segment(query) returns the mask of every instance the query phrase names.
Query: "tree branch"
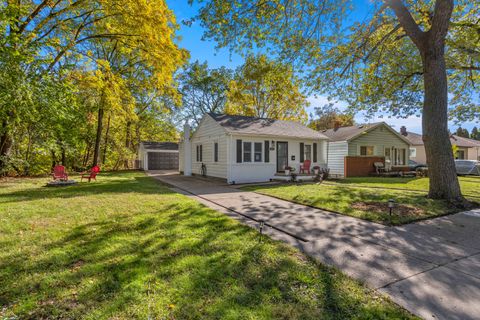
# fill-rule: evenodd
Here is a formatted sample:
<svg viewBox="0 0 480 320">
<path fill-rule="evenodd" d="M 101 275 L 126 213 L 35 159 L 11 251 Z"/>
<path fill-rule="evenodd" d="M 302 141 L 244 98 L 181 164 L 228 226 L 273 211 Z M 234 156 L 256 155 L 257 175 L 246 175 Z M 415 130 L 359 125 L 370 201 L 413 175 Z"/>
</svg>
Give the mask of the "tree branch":
<svg viewBox="0 0 480 320">
<path fill-rule="evenodd" d="M 423 41 L 424 39 L 425 33 L 421 30 L 416 22 L 407 8 L 403 3 L 402 0 L 385 0 L 386 4 L 393 10 L 399 21 L 402 28 L 404 29 L 406 33 L 412 40 L 419 50 L 423 51 L 424 47 Z"/>
</svg>

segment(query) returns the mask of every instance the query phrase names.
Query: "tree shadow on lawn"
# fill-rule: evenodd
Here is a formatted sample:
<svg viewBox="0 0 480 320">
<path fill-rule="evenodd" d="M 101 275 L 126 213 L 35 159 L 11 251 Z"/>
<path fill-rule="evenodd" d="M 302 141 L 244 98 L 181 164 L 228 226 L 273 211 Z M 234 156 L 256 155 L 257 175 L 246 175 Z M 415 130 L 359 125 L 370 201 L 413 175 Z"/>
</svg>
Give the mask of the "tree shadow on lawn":
<svg viewBox="0 0 480 320">
<path fill-rule="evenodd" d="M 291 249 L 267 239 L 262 242 L 258 242 L 258 233 L 200 205 L 187 207 L 172 204 L 162 207 L 156 214 L 118 215 L 114 219 L 86 223 L 73 227 L 62 237 L 43 243 L 32 243 L 40 254 L 32 255 L 27 251 L 11 250 L 0 263 L 0 303 L 7 312 L 14 312 L 21 318 L 74 318 L 91 317 L 96 318 L 119 317 L 132 318 L 163 317 L 183 319 L 256 317 L 261 318 L 350 318 L 366 312 L 371 315 L 397 314 L 398 310 L 392 304 L 371 304 L 366 292 L 349 292 L 341 286 L 348 279 L 329 268 L 304 264 L 293 258 Z"/>
<path fill-rule="evenodd" d="M 131 193 L 154 194 L 176 194 L 158 181 L 146 176 L 138 176 L 128 179 L 122 179 L 120 175 L 120 179 L 111 179 L 95 182 L 85 182 L 70 186 L 64 187 L 50 187 L 40 186 L 11 192 L 3 193 L 4 200 L 0 201 L 0 203 L 19 202 L 32 201 L 42 199 L 48 199 L 59 198 L 64 199 L 73 198 L 81 196 L 85 196 L 105 194 Z"/>
<path fill-rule="evenodd" d="M 459 210 L 449 205 L 445 201 L 428 199 L 425 194 L 402 193 L 401 191 L 396 191 L 385 190 L 379 191 L 364 189 L 357 189 L 346 187 L 337 187 L 329 189 L 327 196 L 320 192 L 317 197 L 314 192 L 310 195 L 299 194 L 293 197 L 293 201 L 336 212 L 350 215 L 368 220 L 389 224 L 390 220 L 389 209 L 384 205 L 392 198 L 395 202 L 395 206 L 392 211 L 392 218 L 391 223 L 398 225 L 431 217 L 444 215 L 459 212 Z M 377 208 L 382 208 L 385 210 L 361 210 L 354 204 L 374 204 Z M 404 210 L 409 208 L 408 207 L 421 209 L 419 210 Z"/>
</svg>

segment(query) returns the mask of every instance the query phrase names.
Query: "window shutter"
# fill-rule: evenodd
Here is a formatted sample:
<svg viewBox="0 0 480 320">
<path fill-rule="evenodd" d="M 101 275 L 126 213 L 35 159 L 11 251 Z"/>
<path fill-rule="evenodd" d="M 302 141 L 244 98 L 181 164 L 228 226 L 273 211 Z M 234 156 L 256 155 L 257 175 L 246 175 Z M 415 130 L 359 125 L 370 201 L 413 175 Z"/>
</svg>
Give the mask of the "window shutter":
<svg viewBox="0 0 480 320">
<path fill-rule="evenodd" d="M 313 143 L 313 162 L 317 162 L 317 143 Z"/>
<path fill-rule="evenodd" d="M 303 163 L 304 161 L 304 143 L 300 143 L 300 162 Z"/>
<path fill-rule="evenodd" d="M 237 163 L 242 163 L 242 141 L 241 139 L 237 139 L 236 142 L 236 157 Z"/>
<path fill-rule="evenodd" d="M 204 161 L 203 160 L 203 148 L 201 144 L 200 146 L 200 162 Z"/>
<path fill-rule="evenodd" d="M 218 144 L 216 141 L 214 144 L 214 162 L 218 162 Z"/>
<path fill-rule="evenodd" d="M 199 158 L 199 145 L 197 145 L 196 148 L 196 161 L 199 162 L 200 161 Z"/>
<path fill-rule="evenodd" d="M 269 142 L 267 139 L 264 143 L 264 147 L 265 151 L 264 160 L 265 163 L 269 163 L 269 159 L 270 151 Z"/>
</svg>

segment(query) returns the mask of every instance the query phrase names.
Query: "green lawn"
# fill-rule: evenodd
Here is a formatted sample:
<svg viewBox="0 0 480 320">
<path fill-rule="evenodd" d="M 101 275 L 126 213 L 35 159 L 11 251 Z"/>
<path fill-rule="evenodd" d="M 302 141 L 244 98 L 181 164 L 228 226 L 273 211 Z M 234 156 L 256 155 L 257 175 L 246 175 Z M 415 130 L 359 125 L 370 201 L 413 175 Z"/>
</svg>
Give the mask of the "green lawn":
<svg viewBox="0 0 480 320">
<path fill-rule="evenodd" d="M 363 177 L 361 178 L 350 178 L 341 180 L 327 181 L 321 184 L 316 184 L 260 186 L 251 186 L 246 189 L 302 204 L 333 211 L 367 220 L 388 224 L 390 220 L 387 203 L 388 199 L 394 199 L 397 203 L 392 215 L 392 223 L 397 225 L 432 217 L 458 212 L 458 210 L 449 206 L 446 202 L 442 201 L 427 199 L 428 178 L 403 178 Z M 461 186 L 464 193 L 470 200 L 480 201 L 480 179 L 473 177 L 460 177 Z"/>
<path fill-rule="evenodd" d="M 429 178 L 397 178 L 393 177 L 389 178 L 377 177 L 353 177 L 339 180 L 329 181 L 326 183 L 335 183 L 343 185 L 369 187 L 384 188 L 403 189 L 413 191 L 428 191 L 429 185 Z M 461 176 L 459 180 L 462 192 L 468 198 L 475 201 L 480 201 L 480 177 L 472 176 Z"/>
<path fill-rule="evenodd" d="M 293 248 L 267 238 L 260 242 L 257 232 L 184 196 L 175 193 L 140 173 L 100 174 L 99 181 L 60 189 L 43 187 L 48 178 L 0 180 L 0 314 L 0 319 L 291 319 L 376 319 L 409 318 L 413 317 L 384 297 L 373 292 L 337 271 L 315 263 Z"/>
</svg>

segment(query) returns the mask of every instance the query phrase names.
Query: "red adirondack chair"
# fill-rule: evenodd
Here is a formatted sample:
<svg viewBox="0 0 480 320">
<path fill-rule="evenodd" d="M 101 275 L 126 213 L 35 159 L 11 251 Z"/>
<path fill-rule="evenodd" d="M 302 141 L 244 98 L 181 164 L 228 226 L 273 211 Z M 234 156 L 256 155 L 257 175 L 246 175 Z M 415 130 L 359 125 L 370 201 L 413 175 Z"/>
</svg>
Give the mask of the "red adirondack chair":
<svg viewBox="0 0 480 320">
<path fill-rule="evenodd" d="M 305 160 L 303 164 L 303 165 L 300 166 L 300 173 L 310 173 L 311 160 Z"/>
<path fill-rule="evenodd" d="M 89 183 L 93 178 L 96 182 L 96 176 L 100 171 L 100 167 L 97 165 L 91 168 L 89 172 L 86 172 L 82 173 L 81 177 L 81 181 L 83 181 L 83 178 L 89 179 L 88 180 Z"/>
<path fill-rule="evenodd" d="M 56 165 L 53 170 L 52 176 L 54 180 L 68 181 L 68 175 L 66 172 L 65 167 L 60 165 Z"/>
</svg>

